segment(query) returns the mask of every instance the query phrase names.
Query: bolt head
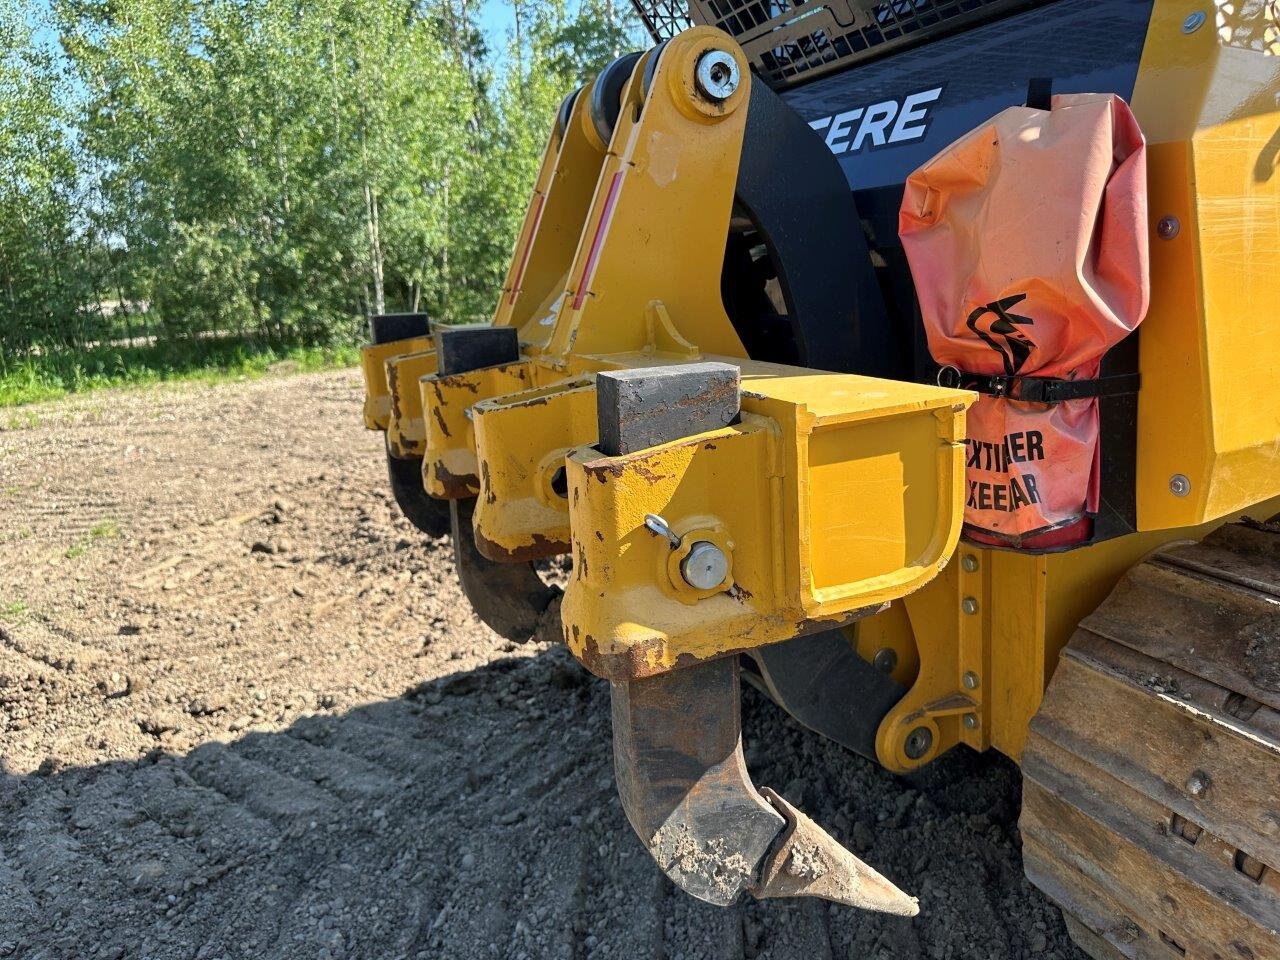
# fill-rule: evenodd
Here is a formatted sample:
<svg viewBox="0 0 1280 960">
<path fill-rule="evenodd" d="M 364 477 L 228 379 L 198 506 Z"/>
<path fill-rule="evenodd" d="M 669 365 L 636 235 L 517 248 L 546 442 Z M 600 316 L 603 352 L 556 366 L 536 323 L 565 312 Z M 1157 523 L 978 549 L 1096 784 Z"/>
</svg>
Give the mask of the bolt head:
<svg viewBox="0 0 1280 960">
<path fill-rule="evenodd" d="M 1161 218 L 1157 224 L 1157 234 L 1160 239 L 1168 241 L 1177 237 L 1180 231 L 1180 222 L 1178 218 L 1170 215 Z"/>
<path fill-rule="evenodd" d="M 966 689 L 973 690 L 978 688 L 980 684 L 978 675 L 972 671 L 968 671 L 964 673 L 962 680 L 963 685 Z"/>
<path fill-rule="evenodd" d="M 1202 11 L 1195 11 L 1187 16 L 1184 20 L 1182 26 L 1182 33 L 1189 34 L 1193 33 L 1202 27 L 1206 21 L 1206 14 Z"/>
<path fill-rule="evenodd" d="M 962 557 L 961 564 L 962 569 L 966 572 L 976 572 L 979 568 L 979 562 L 977 557 L 972 554 L 966 554 Z"/>
<path fill-rule="evenodd" d="M 707 541 L 698 541 L 692 547 L 688 555 L 681 561 L 680 568 L 683 579 L 691 586 L 699 590 L 710 590 L 720 587 L 727 577 L 729 564 L 727 555 L 716 545 Z"/>
<path fill-rule="evenodd" d="M 978 729 L 980 724 L 978 716 L 972 713 L 964 714 L 963 721 L 964 727 L 969 730 L 974 730 Z"/>
<path fill-rule="evenodd" d="M 1169 489 L 1176 497 L 1185 497 L 1190 493 L 1191 485 L 1189 478 L 1184 475 L 1179 473 L 1172 476 L 1169 481 Z"/>
<path fill-rule="evenodd" d="M 1210 787 L 1211 781 L 1207 773 L 1201 770 L 1196 770 L 1189 776 L 1186 786 L 1187 792 L 1194 796 L 1198 797 L 1204 795 Z"/>
<path fill-rule="evenodd" d="M 962 601 L 962 609 L 965 614 L 970 615 L 975 615 L 978 611 L 979 607 L 978 602 L 975 597 L 965 597 Z"/>
<path fill-rule="evenodd" d="M 886 674 L 891 673 L 896 667 L 898 663 L 898 657 L 896 651 L 891 648 L 886 647 L 879 650 L 874 654 L 872 663 L 875 668 Z"/>
<path fill-rule="evenodd" d="M 933 739 L 932 732 L 926 727 L 922 726 L 913 729 L 908 735 L 904 743 L 904 752 L 908 758 L 914 760 L 919 759 L 926 755 L 932 746 Z"/>
<path fill-rule="evenodd" d="M 741 72 L 736 60 L 730 53 L 720 50 L 711 50 L 701 56 L 697 63 L 695 77 L 699 90 L 711 100 L 719 102 L 726 100 L 736 92 L 741 80 Z"/>
</svg>

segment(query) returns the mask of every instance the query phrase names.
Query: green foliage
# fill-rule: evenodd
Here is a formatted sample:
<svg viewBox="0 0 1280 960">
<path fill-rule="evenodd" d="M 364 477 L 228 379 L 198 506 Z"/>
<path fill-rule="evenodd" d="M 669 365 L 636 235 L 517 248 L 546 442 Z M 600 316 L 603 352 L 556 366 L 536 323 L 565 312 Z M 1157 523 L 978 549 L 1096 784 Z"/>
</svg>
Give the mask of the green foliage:
<svg viewBox="0 0 1280 960">
<path fill-rule="evenodd" d="M 487 318 L 493 307 L 550 125 L 562 98 L 616 55 L 638 46 L 634 22 L 606 0 L 514 0 L 515 29 L 500 57 L 490 56 L 466 0 L 56 0 L 45 32 L 37 31 L 37 0 L 0 1 L 0 404 L 35 400 L 108 383 L 146 383 L 225 368 L 240 376 L 279 361 L 290 349 L 353 343 L 368 312 L 419 308 L 446 322 Z M 37 38 L 56 35 L 61 55 Z"/>
<path fill-rule="evenodd" d="M 102 346 L 58 349 L 24 357 L 19 363 L 0 366 L 0 408 L 59 398 L 68 394 L 114 386 L 149 386 L 172 381 L 197 381 L 211 383 L 262 377 L 273 372 L 310 372 L 353 365 L 359 361 L 359 349 L 352 345 L 324 345 L 275 347 L 243 338 L 230 337 L 192 341 L 162 341 L 152 345 L 132 347 Z M 39 417 L 28 411 L 16 411 L 7 417 L 7 430 L 29 429 L 39 425 Z"/>
<path fill-rule="evenodd" d="M 0 319 L 0 335 L 6 341 L 29 342 L 57 325 L 64 334 L 81 328 L 81 306 L 91 284 L 85 262 L 87 244 L 74 225 L 79 190 L 78 171 L 68 126 L 65 88 L 51 51 L 36 41 L 35 26 L 25 5 L 13 0 L 0 0 Z"/>
</svg>

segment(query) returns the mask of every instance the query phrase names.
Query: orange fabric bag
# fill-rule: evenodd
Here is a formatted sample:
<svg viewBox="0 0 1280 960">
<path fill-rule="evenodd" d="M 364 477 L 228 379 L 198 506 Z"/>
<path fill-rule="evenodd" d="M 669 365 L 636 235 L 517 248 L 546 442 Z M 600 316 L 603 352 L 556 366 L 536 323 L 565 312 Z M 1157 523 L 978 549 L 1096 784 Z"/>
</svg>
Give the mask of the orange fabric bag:
<svg viewBox="0 0 1280 960">
<path fill-rule="evenodd" d="M 898 226 L 913 274 L 931 353 L 938 364 L 956 369 L 959 383 L 986 391 L 968 414 L 966 535 L 975 540 L 1026 547 L 1056 547 L 1088 539 L 1099 496 L 1099 412 L 1093 384 L 1075 383 L 1061 402 L 1036 402 L 1012 398 L 1045 395 L 1041 379 L 1095 381 L 1103 354 L 1135 328 L 1146 313 L 1149 297 L 1145 140 L 1126 103 L 1112 94 L 1054 95 L 1051 110 L 1011 107 L 938 154 L 908 178 Z"/>
</svg>

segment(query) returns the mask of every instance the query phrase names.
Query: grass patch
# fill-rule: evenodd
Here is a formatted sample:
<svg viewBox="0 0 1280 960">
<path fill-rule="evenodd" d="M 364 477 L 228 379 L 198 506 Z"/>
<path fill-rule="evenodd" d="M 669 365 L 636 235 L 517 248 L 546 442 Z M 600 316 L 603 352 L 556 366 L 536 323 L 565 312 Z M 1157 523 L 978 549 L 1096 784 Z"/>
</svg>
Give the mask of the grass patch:
<svg viewBox="0 0 1280 960">
<path fill-rule="evenodd" d="M 24 619 L 29 611 L 28 605 L 21 601 L 12 601 L 10 602 L 0 603 L 0 620 L 8 622 L 18 622 Z"/>
<path fill-rule="evenodd" d="M 66 551 L 64 555 L 66 559 L 71 560 L 77 559 L 85 554 L 89 547 L 107 540 L 114 539 L 120 535 L 120 527 L 116 521 L 107 519 L 99 522 L 91 527 L 87 534 Z"/>
<path fill-rule="evenodd" d="M 359 362 L 359 348 L 353 345 L 291 346 L 270 345 L 245 339 L 231 338 L 167 343 L 135 347 L 99 347 L 80 351 L 50 350 L 14 358 L 0 354 L 0 407 L 13 407 L 62 397 L 68 394 L 118 386 L 147 386 L 174 381 L 221 382 L 262 377 L 277 369 L 293 372 L 310 372 L 354 365 Z M 11 414 L 3 420 L 10 430 L 34 428 L 40 419 L 28 410 Z"/>
<path fill-rule="evenodd" d="M 120 532 L 119 524 L 113 520 L 104 520 L 92 526 L 89 533 L 89 537 L 93 541 L 116 538 Z"/>
<path fill-rule="evenodd" d="M 13 430 L 33 429 L 39 426 L 40 420 L 39 416 L 33 411 L 25 410 L 11 412 L 6 418 L 6 429 Z"/>
</svg>

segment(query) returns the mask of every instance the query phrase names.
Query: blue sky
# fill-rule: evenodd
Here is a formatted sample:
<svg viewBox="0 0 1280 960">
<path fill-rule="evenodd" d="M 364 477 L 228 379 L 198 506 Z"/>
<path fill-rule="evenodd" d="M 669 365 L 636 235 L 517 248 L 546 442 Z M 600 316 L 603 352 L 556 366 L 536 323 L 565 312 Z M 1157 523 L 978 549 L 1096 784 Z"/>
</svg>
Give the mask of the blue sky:
<svg viewBox="0 0 1280 960">
<path fill-rule="evenodd" d="M 511 5 L 503 0 L 487 0 L 482 4 L 479 19 L 479 24 L 486 37 L 487 43 L 491 51 L 496 52 L 501 51 L 506 42 L 508 32 L 515 28 Z"/>
</svg>

